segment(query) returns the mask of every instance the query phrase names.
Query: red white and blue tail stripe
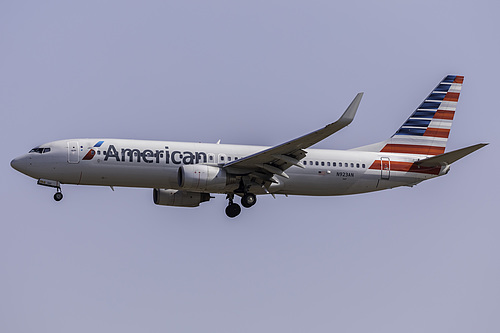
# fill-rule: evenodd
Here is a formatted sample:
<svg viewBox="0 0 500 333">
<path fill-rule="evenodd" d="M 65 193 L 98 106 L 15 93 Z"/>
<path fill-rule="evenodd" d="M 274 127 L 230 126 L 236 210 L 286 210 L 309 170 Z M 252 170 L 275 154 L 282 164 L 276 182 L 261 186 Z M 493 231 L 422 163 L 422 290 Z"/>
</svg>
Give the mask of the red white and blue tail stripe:
<svg viewBox="0 0 500 333">
<path fill-rule="evenodd" d="M 438 155 L 444 153 L 451 127 L 464 78 L 464 76 L 452 75 L 447 75 L 440 83 L 430 94 L 400 128 L 382 147 L 380 152 L 428 155 Z"/>
</svg>

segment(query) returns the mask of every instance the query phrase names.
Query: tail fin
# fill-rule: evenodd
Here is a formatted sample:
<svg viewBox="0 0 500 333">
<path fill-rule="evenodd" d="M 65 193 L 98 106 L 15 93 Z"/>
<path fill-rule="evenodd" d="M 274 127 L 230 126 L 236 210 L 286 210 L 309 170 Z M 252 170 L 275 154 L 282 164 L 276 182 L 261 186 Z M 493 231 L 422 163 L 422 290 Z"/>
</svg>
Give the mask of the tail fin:
<svg viewBox="0 0 500 333">
<path fill-rule="evenodd" d="M 401 153 L 427 155 L 438 155 L 444 153 L 464 78 L 464 76 L 452 75 L 447 75 L 429 95 L 390 139 L 378 144 L 357 148 L 355 150 L 362 150 L 386 152 L 391 153 Z"/>
</svg>

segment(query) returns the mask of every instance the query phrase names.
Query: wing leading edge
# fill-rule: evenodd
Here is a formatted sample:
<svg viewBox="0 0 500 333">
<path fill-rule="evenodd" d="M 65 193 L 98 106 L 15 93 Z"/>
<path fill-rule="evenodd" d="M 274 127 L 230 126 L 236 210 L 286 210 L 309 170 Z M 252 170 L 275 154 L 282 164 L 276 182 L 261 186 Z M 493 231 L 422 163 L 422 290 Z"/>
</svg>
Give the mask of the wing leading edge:
<svg viewBox="0 0 500 333">
<path fill-rule="evenodd" d="M 264 150 L 237 160 L 226 164 L 223 166 L 228 172 L 236 174 L 247 174 L 251 173 L 259 175 L 266 180 L 272 179 L 274 174 L 287 178 L 289 177 L 284 171 L 293 165 L 304 168 L 300 160 L 306 156 L 305 149 L 321 141 L 347 126 L 352 122 L 359 106 L 363 93 L 358 93 L 341 117 L 337 121 L 327 125 L 325 127 L 287 142 Z"/>
</svg>

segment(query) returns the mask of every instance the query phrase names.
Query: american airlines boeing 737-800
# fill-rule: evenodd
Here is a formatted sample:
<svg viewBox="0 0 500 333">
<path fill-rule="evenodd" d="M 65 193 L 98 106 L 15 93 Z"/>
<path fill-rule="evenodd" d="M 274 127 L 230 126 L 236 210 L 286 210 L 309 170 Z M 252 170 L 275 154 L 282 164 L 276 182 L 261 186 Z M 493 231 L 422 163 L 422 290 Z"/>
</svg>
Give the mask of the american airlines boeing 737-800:
<svg viewBox="0 0 500 333">
<path fill-rule="evenodd" d="M 212 198 L 211 193 L 226 194 L 229 203 L 225 210 L 228 217 L 236 217 L 242 210 L 234 201 L 235 195 L 241 197 L 241 204 L 248 209 L 256 203 L 256 195 L 290 195 L 331 196 L 363 193 L 403 186 L 412 186 L 426 180 L 447 174 L 452 163 L 487 145 L 483 143 L 445 153 L 445 149 L 463 82 L 464 76 L 447 75 L 391 138 L 382 142 L 349 150 L 308 149 L 313 145 L 333 134 L 351 123 L 361 101 L 362 93 L 358 94 L 341 117 L 337 121 L 318 130 L 273 147 L 160 141 L 109 139 L 73 139 L 50 142 L 34 148 L 28 153 L 12 160 L 11 165 L 14 169 L 38 180 L 38 184 L 56 188 L 54 199 L 59 202 L 62 198 L 61 184 L 136 187 L 153 189 L 154 204 L 170 206 L 196 207 Z"/>
</svg>

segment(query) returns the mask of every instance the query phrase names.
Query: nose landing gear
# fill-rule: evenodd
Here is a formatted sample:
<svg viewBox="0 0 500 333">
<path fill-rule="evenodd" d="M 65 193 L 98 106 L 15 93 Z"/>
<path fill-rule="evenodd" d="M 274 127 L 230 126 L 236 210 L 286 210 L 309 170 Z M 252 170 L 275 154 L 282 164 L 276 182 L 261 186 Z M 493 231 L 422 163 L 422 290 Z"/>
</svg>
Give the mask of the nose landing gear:
<svg viewBox="0 0 500 333">
<path fill-rule="evenodd" d="M 60 188 L 57 188 L 57 192 L 54 195 L 54 200 L 57 201 L 61 201 L 63 199 L 63 195 Z"/>
<path fill-rule="evenodd" d="M 37 182 L 38 185 L 46 186 L 49 187 L 56 188 L 56 192 L 53 197 L 55 201 L 60 201 L 63 199 L 63 195 L 61 189 L 60 182 L 58 181 L 43 179 L 39 179 Z"/>
</svg>

